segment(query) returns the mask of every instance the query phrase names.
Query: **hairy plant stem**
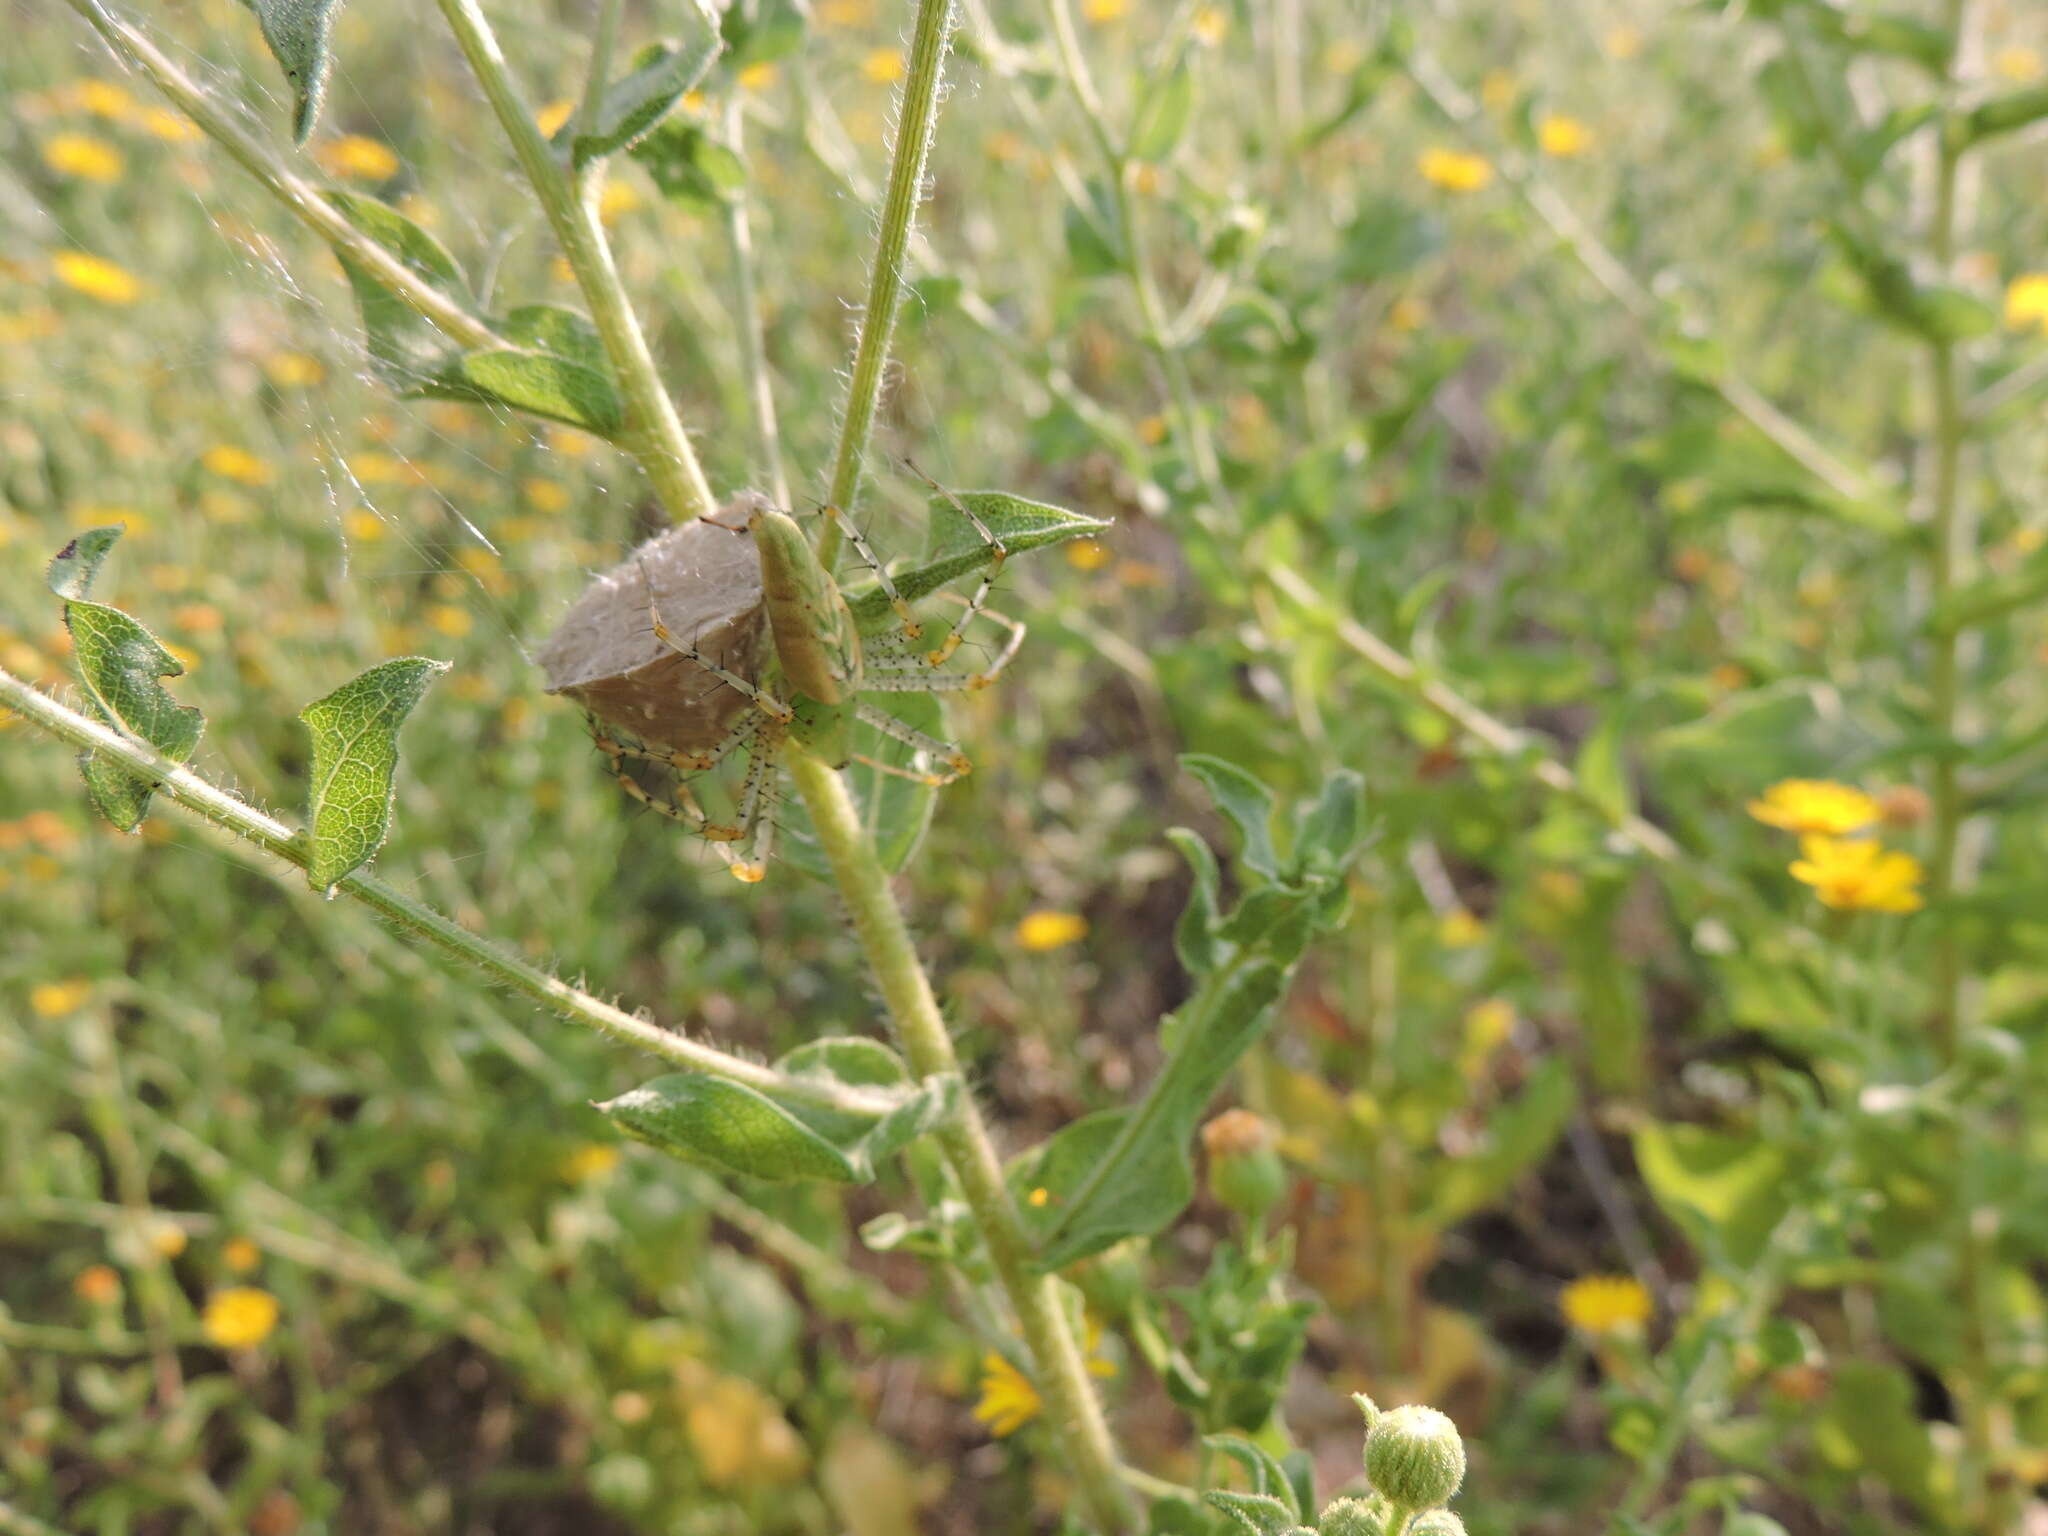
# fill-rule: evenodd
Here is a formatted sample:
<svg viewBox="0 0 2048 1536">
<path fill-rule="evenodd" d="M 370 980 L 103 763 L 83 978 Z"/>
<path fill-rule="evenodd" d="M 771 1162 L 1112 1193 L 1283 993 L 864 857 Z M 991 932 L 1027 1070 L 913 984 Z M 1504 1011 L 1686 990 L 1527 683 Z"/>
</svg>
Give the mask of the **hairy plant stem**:
<svg viewBox="0 0 2048 1536">
<path fill-rule="evenodd" d="M 74 10 L 89 22 L 119 60 L 145 75 L 160 93 L 260 183 L 290 213 L 372 275 L 417 314 L 467 348 L 504 348 L 514 346 L 486 323 L 422 279 L 384 247 L 345 218 L 316 186 L 298 176 L 232 116 L 226 108 L 152 43 L 144 33 L 94 0 L 67 0 Z"/>
<path fill-rule="evenodd" d="M 900 301 L 907 255 L 936 123 L 938 101 L 952 22 L 953 0 L 919 0 L 905 81 L 898 107 L 896 139 L 846 401 L 842 414 L 829 495 L 832 504 L 850 513 L 857 501 Z M 819 542 L 819 558 L 828 570 L 834 568 L 842 538 L 836 521 L 828 521 Z"/>
<path fill-rule="evenodd" d="M 372 909 L 409 940 L 438 949 L 549 1010 L 685 1068 L 726 1078 L 760 1090 L 862 1114 L 880 1114 L 892 1106 L 891 1099 L 805 1077 L 793 1076 L 704 1045 L 605 1002 L 507 954 L 439 913 L 361 871 L 344 877 L 334 889 Z M 72 709 L 0 669 L 0 705 L 82 751 L 99 754 L 148 781 L 169 800 L 247 841 L 269 857 L 268 871 L 282 877 L 286 868 L 304 871 L 310 855 L 302 834 L 146 746 Z"/>
<path fill-rule="evenodd" d="M 1959 1401 L 1963 1446 L 1960 1482 L 1966 1510 L 1974 1504 L 1984 1536 L 2010 1536 L 2021 1520 L 2019 1490 L 2006 1456 L 2008 1417 L 1999 1399 L 1990 1284 L 1995 1266 L 1993 1212 L 1980 1213 L 1970 1140 L 1975 1117 L 1961 1114 L 1948 1123 L 1955 1187 L 1952 1208 L 1962 1349 Z M 1929 736 L 1938 745 L 1930 766 L 1932 817 L 1928 877 L 1930 906 L 1935 917 L 1932 1028 L 1939 1070 L 1953 1072 L 1969 1042 L 1965 965 L 1957 932 L 1954 899 L 1967 881 L 1959 847 L 1966 811 L 1956 758 L 1963 724 L 1962 638 L 1955 626 L 1943 626 L 1930 637 L 1928 658 Z M 1928 603 L 1938 612 L 1967 576 L 1973 538 L 1961 495 L 1961 457 L 1968 428 L 1955 343 L 1937 337 L 1927 347 L 1928 384 L 1933 410 L 1932 435 L 1924 450 Z M 1952 119 L 1959 94 L 1955 60 L 1969 51 L 1970 0 L 1946 0 L 1942 16 L 1954 45 L 1947 77 L 1949 104 L 1937 126 L 1932 202 L 1925 242 L 1942 276 L 1952 276 L 1961 226 L 1959 186 L 1964 152 Z"/>
<path fill-rule="evenodd" d="M 494 34 L 476 0 L 437 0 L 441 10 L 532 187 L 578 283 L 627 403 L 628 429 L 622 445 L 637 459 L 672 518 L 682 522 L 716 511 L 717 502 L 662 381 L 603 232 L 598 210 L 602 184 L 601 160 L 573 178 L 551 150 L 513 78 Z"/>
<path fill-rule="evenodd" d="M 1132 1520 L 1113 1441 L 1053 1277 L 1031 1271 L 1029 1241 L 985 1124 L 970 1097 L 964 1097 L 960 1113 L 936 1134 L 1010 1303 L 1034 1366 L 1033 1380 L 1066 1463 L 1095 1522 L 1107 1533 L 1127 1530 Z M 790 772 L 802 795 L 911 1069 L 919 1077 L 960 1070 L 951 1037 L 884 871 L 839 774 L 798 749 L 788 754 Z"/>
</svg>

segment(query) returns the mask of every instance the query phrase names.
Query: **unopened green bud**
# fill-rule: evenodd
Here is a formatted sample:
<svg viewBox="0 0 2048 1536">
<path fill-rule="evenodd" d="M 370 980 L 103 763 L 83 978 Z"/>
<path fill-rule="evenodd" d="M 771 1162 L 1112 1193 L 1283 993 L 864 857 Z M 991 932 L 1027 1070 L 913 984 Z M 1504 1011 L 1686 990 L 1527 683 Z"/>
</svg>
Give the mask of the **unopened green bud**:
<svg viewBox="0 0 2048 1536">
<path fill-rule="evenodd" d="M 1373 1486 L 1390 1504 L 1409 1509 L 1433 1509 L 1448 1502 L 1460 1486 L 1465 1470 L 1465 1454 L 1457 1428 L 1447 1416 L 1429 1407 L 1410 1405 L 1383 1412 L 1368 1430 L 1365 1448 L 1366 1472 Z"/>
<path fill-rule="evenodd" d="M 1344 1498 L 1334 1501 L 1324 1509 L 1317 1528 L 1318 1536 L 1386 1536 L 1388 1511 L 1384 1500 L 1376 1494 L 1366 1498 Z"/>
<path fill-rule="evenodd" d="M 1253 1224 L 1260 1222 L 1285 1194 L 1288 1181 L 1286 1169 L 1274 1145 L 1275 1135 L 1269 1123 L 1249 1111 L 1234 1108 L 1210 1120 L 1202 1129 L 1202 1140 L 1208 1156 L 1208 1187 L 1219 1203 Z"/>
<path fill-rule="evenodd" d="M 1466 1536 L 1466 1529 L 1460 1517 L 1448 1509 L 1439 1508 L 1427 1510 L 1416 1516 L 1407 1529 L 1407 1536 Z"/>
</svg>

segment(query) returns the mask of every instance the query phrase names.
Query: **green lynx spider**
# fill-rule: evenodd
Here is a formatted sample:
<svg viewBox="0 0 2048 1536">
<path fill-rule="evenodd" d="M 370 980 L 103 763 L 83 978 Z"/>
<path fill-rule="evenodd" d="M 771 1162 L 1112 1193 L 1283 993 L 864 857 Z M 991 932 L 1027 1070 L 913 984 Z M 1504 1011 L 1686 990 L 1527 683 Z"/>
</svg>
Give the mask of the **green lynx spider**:
<svg viewBox="0 0 2048 1536">
<path fill-rule="evenodd" d="M 907 573 L 904 585 L 893 580 L 853 522 L 831 506 L 824 509 L 875 577 L 875 586 L 847 600 L 795 520 L 757 496 L 734 504 L 745 524 L 704 520 L 754 541 L 770 654 L 756 676 L 747 676 L 674 632 L 655 603 L 652 581 L 641 571 L 651 632 L 662 645 L 726 685 L 745 702 L 716 742 L 688 752 L 627 743 L 593 719 L 594 735 L 618 782 L 640 803 L 685 824 L 712 843 L 737 878 L 750 883 L 762 879 L 772 850 L 782 754 L 794 747 L 839 768 L 852 761 L 933 785 L 949 784 L 972 768 L 958 747 L 916 729 L 859 696 L 871 692 L 934 693 L 978 689 L 992 683 L 1018 653 L 1025 625 L 985 608 L 986 600 L 1013 548 L 967 501 L 934 485 L 934 492 L 972 528 L 979 547 Z M 1096 521 L 995 493 L 967 493 L 1001 520 L 1028 509 L 1025 548 L 1099 528 Z M 742 747 L 748 759 L 733 821 L 709 817 L 684 779 L 709 770 Z M 947 594 L 961 609 L 938 643 L 930 645 L 912 602 L 977 568 L 982 576 L 971 597 Z M 973 672 L 944 671 L 977 618 L 998 625 L 1005 637 L 985 666 Z M 856 721 L 914 749 L 911 768 L 883 762 L 853 751 Z M 632 760 L 664 766 L 676 776 L 666 799 L 649 792 L 627 768 Z"/>
</svg>

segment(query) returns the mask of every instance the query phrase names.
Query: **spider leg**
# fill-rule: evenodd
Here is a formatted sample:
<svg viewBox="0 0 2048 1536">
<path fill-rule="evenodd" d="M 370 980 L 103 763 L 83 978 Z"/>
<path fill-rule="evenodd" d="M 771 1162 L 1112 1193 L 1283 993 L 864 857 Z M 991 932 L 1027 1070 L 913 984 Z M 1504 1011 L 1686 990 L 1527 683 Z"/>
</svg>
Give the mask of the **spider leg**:
<svg viewBox="0 0 2048 1536">
<path fill-rule="evenodd" d="M 966 518 L 990 549 L 990 558 L 981 582 L 959 618 L 939 644 L 925 656 L 926 664 L 935 670 L 949 660 L 962 642 L 965 629 L 982 608 L 1000 573 L 1009 553 L 1006 547 L 979 516 L 950 491 L 940 485 L 910 461 L 904 460 L 908 467 Z"/>
<path fill-rule="evenodd" d="M 910 604 L 900 596 L 888 572 L 852 518 L 836 506 L 828 504 L 823 509 L 823 514 L 839 527 L 860 558 L 873 574 L 901 623 L 900 633 L 905 640 L 915 642 L 923 636 L 923 626 L 916 618 Z M 849 624 L 848 633 L 854 632 Z"/>
<path fill-rule="evenodd" d="M 772 848 L 775 822 L 773 811 L 779 793 L 780 739 L 757 744 L 752 753 L 741 794 L 739 834 L 733 841 L 747 841 L 749 850 L 743 856 L 722 842 L 716 846 L 735 878 L 750 884 L 763 880 Z"/>
<path fill-rule="evenodd" d="M 910 657 L 911 665 L 873 667 L 864 673 L 862 685 L 865 690 L 888 692 L 940 692 L 981 689 L 993 683 L 1016 656 L 1025 638 L 1026 625 L 994 610 L 980 609 L 980 617 L 1001 626 L 1007 633 L 1003 643 L 988 665 L 974 673 L 941 673 L 933 671 L 922 657 Z M 959 602 L 968 601 L 957 594 L 944 594 Z M 901 656 L 900 652 L 884 651 L 884 656 Z"/>
<path fill-rule="evenodd" d="M 647 595 L 647 607 L 654 635 L 665 646 L 699 666 L 755 703 L 761 710 L 781 724 L 787 724 L 793 717 L 793 710 L 751 681 L 728 669 L 696 648 L 679 640 L 663 621 L 655 602 L 651 579 L 642 565 L 641 572 Z"/>
<path fill-rule="evenodd" d="M 958 746 L 923 733 L 883 710 L 863 702 L 856 705 L 857 718 L 886 736 L 903 743 L 944 764 L 949 771 L 940 773 L 907 769 L 862 755 L 855 759 L 881 771 L 933 786 L 950 783 L 972 771 L 972 764 Z"/>
<path fill-rule="evenodd" d="M 627 760 L 647 761 L 673 768 L 673 757 L 621 743 L 598 728 L 593 731 L 594 742 L 610 761 L 612 776 L 630 796 L 644 806 L 690 827 L 705 839 L 721 845 L 739 839 L 742 834 L 740 827 L 712 822 L 687 786 L 679 779 L 671 782 L 669 800 L 658 799 L 625 770 Z"/>
</svg>

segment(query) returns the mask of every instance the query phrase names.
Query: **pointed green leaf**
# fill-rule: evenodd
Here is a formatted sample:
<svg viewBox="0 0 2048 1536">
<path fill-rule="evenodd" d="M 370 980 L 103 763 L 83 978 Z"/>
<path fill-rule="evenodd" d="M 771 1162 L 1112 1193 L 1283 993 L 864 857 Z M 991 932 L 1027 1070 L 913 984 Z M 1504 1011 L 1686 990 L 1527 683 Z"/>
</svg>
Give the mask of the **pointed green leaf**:
<svg viewBox="0 0 2048 1536">
<path fill-rule="evenodd" d="M 1255 1536 L 1284 1536 L 1298 1528 L 1299 1522 L 1287 1504 L 1270 1495 L 1241 1493 L 1230 1491 L 1208 1491 L 1203 1496 L 1207 1502 L 1230 1518 L 1238 1528 Z"/>
<path fill-rule="evenodd" d="M 1990 138 L 2021 129 L 2048 118 L 2048 86 L 2031 86 L 2000 95 L 1982 103 L 1970 112 L 1965 121 L 1964 139 L 1967 144 L 1974 145 Z"/>
<path fill-rule="evenodd" d="M 854 759 L 842 772 L 863 825 L 867 828 L 884 868 L 893 873 L 905 867 L 929 828 L 939 791 L 932 785 L 880 767 L 908 768 L 916 749 L 862 722 L 853 726 Z M 801 798 L 782 806 L 777 852 L 786 862 L 821 880 L 831 881 L 832 874 Z M 942 700 L 934 694 L 893 693 L 869 698 L 891 716 L 928 735 L 943 738 L 948 734 Z"/>
<path fill-rule="evenodd" d="M 1165 160 L 1179 143 L 1192 117 L 1195 100 L 1195 82 L 1187 65 L 1183 62 L 1149 90 L 1136 116 L 1129 152 L 1139 162 L 1157 163 Z"/>
<path fill-rule="evenodd" d="M 1183 754 L 1179 760 L 1183 768 L 1202 782 L 1219 809 L 1236 827 L 1242 839 L 1242 859 L 1246 866 L 1271 881 L 1279 877 L 1279 864 L 1272 840 L 1271 823 L 1274 800 L 1271 790 L 1245 770 L 1220 758 L 1203 754 Z"/>
<path fill-rule="evenodd" d="M 66 604 L 65 617 L 79 674 L 90 694 L 90 711 L 106 723 L 148 744 L 175 762 L 189 762 L 203 731 L 204 719 L 199 709 L 178 704 L 158 679 L 182 675 L 184 668 L 143 625 L 118 609 L 83 600 Z M 134 830 L 145 816 L 154 786 L 147 780 L 87 752 L 79 762 L 93 804 L 108 821 L 125 832 Z"/>
<path fill-rule="evenodd" d="M 1318 798 L 1297 813 L 1293 857 L 1296 878 L 1303 873 L 1336 869 L 1349 865 L 1363 846 L 1367 828 L 1363 777 L 1349 769 L 1332 772 Z"/>
<path fill-rule="evenodd" d="M 673 1155 L 751 1177 L 775 1180 L 816 1179 L 842 1183 L 871 1182 L 879 1164 L 920 1136 L 930 1133 L 958 1110 L 960 1085 L 957 1075 L 940 1075 L 905 1091 L 898 1104 L 878 1115 L 825 1109 L 809 1099 L 772 1095 L 748 1086 L 702 1074 L 670 1074 L 597 1107 L 630 1134 Z M 799 1048 L 778 1065 L 785 1072 L 869 1088 L 903 1082 L 902 1066 L 883 1045 L 858 1039 L 834 1039 Z"/>
<path fill-rule="evenodd" d="M 609 376 L 547 353 L 494 349 L 463 353 L 450 370 L 451 381 L 457 378 L 485 400 L 579 428 L 608 439 L 617 436 L 623 424 L 623 407 Z M 422 392 L 443 393 L 441 385 Z"/>
<path fill-rule="evenodd" d="M 1272 1454 L 1259 1445 L 1237 1435 L 1210 1435 L 1203 1438 L 1203 1445 L 1211 1450 L 1230 1457 L 1244 1467 L 1251 1483 L 1249 1492 L 1278 1499 L 1289 1506 L 1292 1519 L 1299 1520 L 1308 1514 L 1285 1470 Z"/>
<path fill-rule="evenodd" d="M 293 134 L 295 143 L 304 145 L 315 125 L 332 67 L 331 31 L 341 0 L 244 0 L 258 17 L 263 37 L 291 85 L 294 97 Z"/>
<path fill-rule="evenodd" d="M 1109 527 L 1105 521 L 999 491 L 968 491 L 935 495 L 930 500 L 931 536 L 923 563 L 891 575 L 899 595 L 914 603 L 961 577 L 986 567 L 994 557 L 994 549 L 953 501 L 966 507 L 1011 555 L 1047 547 Z M 886 597 L 876 586 L 847 595 L 859 632 L 869 636 L 898 622 Z"/>
<path fill-rule="evenodd" d="M 788 1110 L 750 1087 L 704 1073 L 666 1074 L 596 1107 L 629 1135 L 686 1160 L 704 1162 L 727 1171 L 769 1180 L 816 1179 L 844 1183 L 860 1183 L 860 1175 L 846 1154 Z"/>
<path fill-rule="evenodd" d="M 57 596 L 70 600 L 82 600 L 86 598 L 102 564 L 125 530 L 125 524 L 88 528 L 72 538 L 52 560 L 47 573 L 47 583 Z"/>
<path fill-rule="evenodd" d="M 1172 1055 L 1138 1106 L 1089 1116 L 1062 1129 L 1017 1164 L 1014 1184 L 1027 1198 L 1043 1188 L 1045 1199 L 1026 1198 L 1023 1209 L 1043 1244 L 1037 1262 L 1045 1270 L 1059 1269 L 1127 1237 L 1157 1233 L 1177 1217 L 1193 1196 L 1194 1184 L 1189 1142 L 1215 1091 L 1268 1024 L 1286 976 L 1281 966 L 1260 960 L 1211 979 L 1181 1011 Z"/>
<path fill-rule="evenodd" d="M 1207 844 L 1189 828 L 1169 828 L 1166 835 L 1188 860 L 1195 881 L 1175 930 L 1176 955 L 1190 976 L 1198 979 L 1212 972 L 1223 960 L 1218 940 L 1220 871 L 1214 854 Z"/>
<path fill-rule="evenodd" d="M 1729 1263 L 1744 1267 L 1754 1261 L 1792 1197 L 1788 1189 L 1789 1153 L 1782 1147 L 1696 1125 L 1649 1122 L 1635 1132 L 1634 1149 L 1638 1169 L 1655 1200 L 1704 1251 Z"/>
<path fill-rule="evenodd" d="M 309 884 L 322 892 L 372 857 L 388 834 L 394 796 L 398 730 L 427 687 L 449 664 L 424 658 L 407 656 L 376 665 L 299 713 L 311 736 L 312 760 L 307 819 L 310 839 Z"/>
<path fill-rule="evenodd" d="M 350 282 L 359 307 L 372 366 L 386 385 L 401 395 L 415 395 L 448 370 L 462 349 L 338 247 L 336 253 Z M 326 196 L 339 212 L 432 287 L 463 308 L 475 307 L 457 264 L 434 236 L 387 204 L 360 194 L 329 190 Z"/>
<path fill-rule="evenodd" d="M 585 134 L 574 133 L 574 118 L 557 134 L 557 142 L 571 134 L 571 161 L 576 167 L 634 145 L 653 130 L 686 94 L 702 80 L 724 45 L 714 21 L 699 11 L 694 36 L 685 44 L 654 43 L 639 53 L 630 72 L 608 86 L 598 110 L 595 131 Z"/>
</svg>

